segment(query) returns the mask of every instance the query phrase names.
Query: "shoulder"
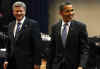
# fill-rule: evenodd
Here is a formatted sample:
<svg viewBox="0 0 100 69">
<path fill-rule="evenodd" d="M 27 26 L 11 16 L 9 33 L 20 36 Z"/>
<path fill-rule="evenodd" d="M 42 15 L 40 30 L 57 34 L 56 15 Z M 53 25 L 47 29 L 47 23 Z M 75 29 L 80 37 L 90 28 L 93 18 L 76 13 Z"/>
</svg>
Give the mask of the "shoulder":
<svg viewBox="0 0 100 69">
<path fill-rule="evenodd" d="M 9 21 L 9 26 L 10 26 L 15 23 L 15 20 L 14 20 L 10 22 Z"/>
<path fill-rule="evenodd" d="M 61 20 L 52 25 L 52 29 L 54 27 L 55 28 L 61 26 Z"/>
<path fill-rule="evenodd" d="M 57 24 L 54 24 L 51 26 L 52 28 L 57 26 Z"/>
<path fill-rule="evenodd" d="M 74 20 L 72 20 L 72 23 L 77 26 L 84 27 L 86 27 L 86 24 L 82 22 Z"/>
<path fill-rule="evenodd" d="M 38 21 L 35 20 L 30 18 L 26 18 L 26 22 L 31 25 L 34 26 L 39 26 L 39 25 Z"/>
<path fill-rule="evenodd" d="M 27 18 L 30 23 L 37 23 L 39 22 L 35 20 L 30 18 Z"/>
</svg>

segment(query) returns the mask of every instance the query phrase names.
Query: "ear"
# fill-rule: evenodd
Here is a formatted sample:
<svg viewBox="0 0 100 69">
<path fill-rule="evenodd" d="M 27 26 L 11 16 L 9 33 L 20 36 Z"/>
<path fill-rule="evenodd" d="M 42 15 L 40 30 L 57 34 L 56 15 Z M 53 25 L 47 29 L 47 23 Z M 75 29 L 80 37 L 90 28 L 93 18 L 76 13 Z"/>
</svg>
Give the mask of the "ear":
<svg viewBox="0 0 100 69">
<path fill-rule="evenodd" d="M 74 16 L 75 14 L 76 13 L 71 14 Z"/>
<path fill-rule="evenodd" d="M 61 10 L 59 13 L 61 16 L 63 14 Z"/>
</svg>

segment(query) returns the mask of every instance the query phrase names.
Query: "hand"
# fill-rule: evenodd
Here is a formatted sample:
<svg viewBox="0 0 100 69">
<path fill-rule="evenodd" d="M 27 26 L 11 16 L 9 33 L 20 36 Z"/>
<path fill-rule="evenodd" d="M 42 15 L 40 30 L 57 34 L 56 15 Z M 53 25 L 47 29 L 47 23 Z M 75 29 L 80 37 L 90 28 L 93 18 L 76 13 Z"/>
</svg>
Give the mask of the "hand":
<svg viewBox="0 0 100 69">
<path fill-rule="evenodd" d="M 4 69 L 7 69 L 8 62 L 6 60 L 3 65 Z"/>
<path fill-rule="evenodd" d="M 39 65 L 36 65 L 35 63 L 34 68 L 35 69 L 40 69 Z"/>
<path fill-rule="evenodd" d="M 46 65 L 40 65 L 40 69 L 46 69 Z"/>
<path fill-rule="evenodd" d="M 46 59 L 42 59 L 41 61 L 41 65 L 46 65 L 47 64 L 47 60 Z"/>
<path fill-rule="evenodd" d="M 46 59 L 42 59 L 41 62 L 40 69 L 46 69 L 46 65 L 47 63 Z"/>
<path fill-rule="evenodd" d="M 76 69 L 84 69 L 82 68 L 84 67 L 80 66 Z"/>
</svg>

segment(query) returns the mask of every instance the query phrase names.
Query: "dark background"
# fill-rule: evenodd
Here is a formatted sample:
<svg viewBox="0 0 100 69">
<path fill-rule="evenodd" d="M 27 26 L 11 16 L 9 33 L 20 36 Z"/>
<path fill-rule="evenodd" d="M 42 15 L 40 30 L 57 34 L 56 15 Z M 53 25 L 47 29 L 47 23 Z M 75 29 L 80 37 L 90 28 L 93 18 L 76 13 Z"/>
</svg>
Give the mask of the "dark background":
<svg viewBox="0 0 100 69">
<path fill-rule="evenodd" d="M 16 1 L 22 1 L 26 3 L 27 7 L 27 12 L 26 16 L 27 16 L 38 21 L 40 24 L 40 28 L 41 32 L 46 33 L 48 32 L 48 0 L 0 0 L 0 32 L 7 32 L 7 27 L 10 21 L 12 21 L 14 18 L 12 14 L 12 4 Z"/>
</svg>

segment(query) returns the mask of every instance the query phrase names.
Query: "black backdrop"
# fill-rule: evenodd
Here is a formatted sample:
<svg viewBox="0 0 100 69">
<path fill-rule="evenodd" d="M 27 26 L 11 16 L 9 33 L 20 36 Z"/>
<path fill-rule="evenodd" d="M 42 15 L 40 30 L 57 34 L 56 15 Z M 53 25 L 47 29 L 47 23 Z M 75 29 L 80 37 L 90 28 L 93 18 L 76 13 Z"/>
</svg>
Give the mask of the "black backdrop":
<svg viewBox="0 0 100 69">
<path fill-rule="evenodd" d="M 3 32 L 7 31 L 7 26 L 12 19 L 14 19 L 14 17 L 12 17 L 12 7 L 11 7 L 14 2 L 17 1 L 22 1 L 26 3 L 27 7 L 27 14 L 26 15 L 31 18 L 37 20 L 40 24 L 40 28 L 41 32 L 46 33 L 48 32 L 48 0 L 0 0 L 0 13 L 4 14 L 3 15 L 3 17 L 0 17 L 0 31 L 4 31 Z"/>
</svg>

